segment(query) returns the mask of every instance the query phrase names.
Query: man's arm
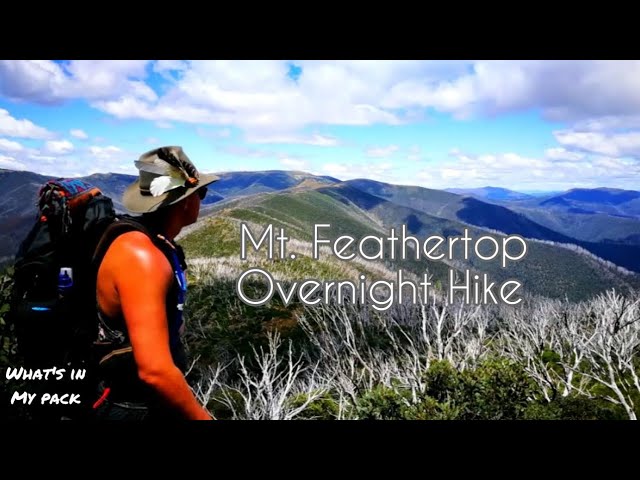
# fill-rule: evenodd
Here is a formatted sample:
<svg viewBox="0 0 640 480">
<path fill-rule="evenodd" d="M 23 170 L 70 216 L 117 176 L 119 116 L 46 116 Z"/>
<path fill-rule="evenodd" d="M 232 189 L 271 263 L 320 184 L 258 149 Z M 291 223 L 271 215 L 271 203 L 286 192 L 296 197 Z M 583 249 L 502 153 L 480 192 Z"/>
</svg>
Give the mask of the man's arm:
<svg viewBox="0 0 640 480">
<path fill-rule="evenodd" d="M 170 350 L 165 300 L 173 278 L 173 272 L 170 264 L 166 258 L 144 234 L 136 232 L 124 235 L 115 241 L 112 247 L 119 261 L 118 273 L 116 277 L 115 286 L 118 292 L 140 379 L 154 389 L 159 396 L 188 419 L 202 419 L 211 420 L 212 418 L 196 399 L 181 371 L 174 364 Z"/>
</svg>

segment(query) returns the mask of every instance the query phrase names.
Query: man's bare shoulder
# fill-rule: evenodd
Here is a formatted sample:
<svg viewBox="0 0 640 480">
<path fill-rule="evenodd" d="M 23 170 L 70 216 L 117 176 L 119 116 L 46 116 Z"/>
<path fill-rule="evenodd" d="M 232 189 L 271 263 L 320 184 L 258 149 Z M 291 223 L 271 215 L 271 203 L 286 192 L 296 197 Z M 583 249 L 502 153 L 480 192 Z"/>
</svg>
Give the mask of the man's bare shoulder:
<svg viewBox="0 0 640 480">
<path fill-rule="evenodd" d="M 172 272 L 169 262 L 160 250 L 147 235 L 142 232 L 136 231 L 124 233 L 114 240 L 109 248 L 104 260 L 120 269 L 123 268 L 129 271 L 134 271 L 138 274 L 143 275 L 151 273 L 160 273 L 171 274 Z"/>
<path fill-rule="evenodd" d="M 157 248 L 147 234 L 140 231 L 129 231 L 118 236 L 112 243 L 112 247 L 119 248 L 132 248 L 157 249 Z"/>
</svg>

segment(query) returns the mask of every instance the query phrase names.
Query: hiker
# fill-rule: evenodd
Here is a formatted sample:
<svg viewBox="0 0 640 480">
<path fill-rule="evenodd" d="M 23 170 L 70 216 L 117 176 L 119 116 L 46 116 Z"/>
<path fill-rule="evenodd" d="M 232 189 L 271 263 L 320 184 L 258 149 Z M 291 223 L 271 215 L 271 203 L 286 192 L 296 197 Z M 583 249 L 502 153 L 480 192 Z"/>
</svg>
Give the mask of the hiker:
<svg viewBox="0 0 640 480">
<path fill-rule="evenodd" d="M 215 174 L 200 174 L 181 148 L 172 146 L 155 149 L 144 154 L 135 162 L 140 177 L 123 194 L 122 202 L 126 209 L 139 216 L 133 217 L 147 228 L 152 236 L 136 230 L 120 234 L 108 245 L 98 269 L 96 289 L 99 320 L 99 339 L 112 344 L 119 341 L 120 348 L 111 349 L 100 361 L 101 382 L 94 410 L 96 419 L 179 419 L 210 420 L 215 419 L 196 398 L 185 378 L 187 365 L 183 346 L 180 337 L 184 328 L 182 312 L 186 290 L 185 261 L 182 248 L 173 240 L 183 227 L 197 221 L 201 202 L 207 193 L 207 185 L 219 179 Z"/>
</svg>

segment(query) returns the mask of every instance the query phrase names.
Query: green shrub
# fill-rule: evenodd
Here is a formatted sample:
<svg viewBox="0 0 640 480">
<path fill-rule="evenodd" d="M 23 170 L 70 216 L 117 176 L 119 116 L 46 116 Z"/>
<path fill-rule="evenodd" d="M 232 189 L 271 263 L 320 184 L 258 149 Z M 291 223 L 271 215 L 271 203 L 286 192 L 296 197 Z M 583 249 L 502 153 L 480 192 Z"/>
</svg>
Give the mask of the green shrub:
<svg viewBox="0 0 640 480">
<path fill-rule="evenodd" d="M 524 370 L 523 366 L 503 359 L 493 359 L 482 362 L 475 370 L 463 372 L 464 382 L 465 418 L 470 419 L 494 420 L 505 419 L 512 420 L 524 418 L 524 414 L 535 391 L 535 386 Z"/>
<path fill-rule="evenodd" d="M 464 377 L 448 361 L 435 361 L 431 363 L 425 375 L 426 387 L 425 394 L 439 403 L 453 402 L 457 404 L 463 403 L 464 387 Z"/>
<path fill-rule="evenodd" d="M 253 366 L 254 348 L 259 351 L 260 347 L 267 348 L 267 334 L 270 329 L 277 328 L 283 340 L 293 339 L 295 348 L 294 355 L 303 350 L 300 346 L 303 334 L 295 319 L 296 305 L 284 306 L 278 297 L 263 306 L 253 307 L 245 304 L 238 299 L 233 281 L 227 280 L 219 280 L 212 284 L 197 285 L 190 287 L 187 300 L 185 341 L 191 358 L 199 358 L 197 366 L 202 366 L 231 363 L 239 355 L 245 357 L 249 368 Z M 247 282 L 245 288 L 260 289 L 265 288 L 260 282 Z M 199 373 L 195 370 L 190 377 L 195 381 L 199 379 Z"/>
<path fill-rule="evenodd" d="M 233 418 L 233 411 L 240 412 L 244 412 L 244 401 L 240 393 L 232 389 L 228 389 L 223 392 L 219 392 L 209 400 L 206 406 L 209 411 L 213 414 L 216 419 L 221 420 L 228 420 Z"/>
<path fill-rule="evenodd" d="M 439 409 L 438 417 L 469 419 L 522 419 L 534 391 L 534 385 L 521 365 L 501 359 L 489 359 L 479 364 L 477 368 L 460 372 L 446 361 L 436 361 L 431 364 L 425 375 L 426 386 L 425 395 L 437 403 L 427 402 L 424 407 L 426 416 L 437 414 L 430 408 L 437 404 Z"/>
<path fill-rule="evenodd" d="M 575 396 L 559 397 L 551 402 L 537 403 L 533 403 L 528 406 L 524 414 L 524 418 L 528 420 L 624 420 L 629 418 L 622 407 L 610 403 L 603 400 L 593 399 L 583 396 L 573 395 Z"/>
<path fill-rule="evenodd" d="M 403 394 L 391 388 L 380 385 L 375 387 L 371 390 L 364 393 L 358 400 L 356 407 L 356 414 L 359 419 L 368 420 L 395 420 L 402 419 L 410 406 L 410 398 L 408 394 Z"/>
<path fill-rule="evenodd" d="M 410 406 L 404 409 L 402 417 L 407 420 L 454 420 L 460 418 L 462 411 L 460 407 L 448 402 L 440 403 L 432 397 L 425 396 L 420 399 L 419 403 Z"/>
<path fill-rule="evenodd" d="M 312 401 L 301 413 L 296 416 L 296 419 L 306 419 L 329 420 L 333 420 L 337 419 L 339 412 L 339 407 L 338 402 L 327 393 L 325 393 L 320 397 Z M 290 406 L 296 408 L 302 405 L 306 400 L 308 398 L 306 394 L 300 394 L 293 397 L 290 401 Z"/>
</svg>

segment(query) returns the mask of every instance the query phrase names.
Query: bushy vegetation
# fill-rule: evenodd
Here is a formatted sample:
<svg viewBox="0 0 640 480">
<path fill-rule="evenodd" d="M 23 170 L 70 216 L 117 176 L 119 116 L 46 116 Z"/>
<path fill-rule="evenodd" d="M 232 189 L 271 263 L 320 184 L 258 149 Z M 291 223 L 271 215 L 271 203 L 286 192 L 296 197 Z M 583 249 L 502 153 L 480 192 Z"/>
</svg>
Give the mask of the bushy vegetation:
<svg viewBox="0 0 640 480">
<path fill-rule="evenodd" d="M 447 419 L 471 420 L 532 419 L 614 419 L 637 418 L 640 402 L 638 351 L 640 344 L 640 308 L 637 300 L 610 291 L 582 304 L 533 298 L 520 308 L 449 305 L 442 298 L 429 305 L 398 305 L 384 313 L 356 303 L 307 306 L 296 304 L 285 307 L 275 300 L 261 307 L 250 307 L 237 300 L 230 282 L 211 279 L 209 286 L 200 285 L 191 295 L 189 348 L 197 360 L 189 378 L 199 396 L 219 418 L 240 419 L 403 419 L 424 420 Z M 250 288 L 265 288 L 257 283 Z M 195 307 L 210 302 L 206 308 Z"/>
<path fill-rule="evenodd" d="M 403 419 L 407 420 L 606 419 L 636 418 L 640 409 L 639 363 L 640 327 L 640 301 L 610 291 L 588 302 L 576 303 L 536 299 L 517 309 L 448 305 L 441 299 L 429 305 L 398 305 L 383 313 L 357 303 L 333 304 L 311 307 L 294 302 L 287 307 L 275 298 L 263 307 L 251 307 L 238 300 L 233 281 L 209 277 L 207 281 L 193 282 L 189 296 L 186 341 L 193 362 L 187 377 L 199 397 L 220 419 Z M 11 324 L 5 321 L 11 278 L 10 271 L 1 278 L 0 333 L 3 369 L 18 362 Z M 257 281 L 246 285 L 258 295 L 265 292 L 265 285 Z M 3 411 L 9 402 L 3 385 Z M 13 408 L 12 416 L 26 415 Z"/>
<path fill-rule="evenodd" d="M 0 419 L 5 418 L 13 419 L 26 418 L 27 415 L 26 408 L 15 405 L 16 406 L 10 406 L 10 398 L 13 391 L 18 390 L 24 385 L 24 381 L 12 381 L 9 389 L 9 382 L 6 378 L 5 373 L 7 367 L 19 365 L 21 360 L 19 354 L 15 337 L 15 325 L 9 320 L 10 299 L 13 283 L 13 275 L 14 271 L 12 265 L 4 268 L 0 274 L 0 370 L 3 374 L 0 378 Z"/>
<path fill-rule="evenodd" d="M 186 311 L 187 329 L 185 339 L 192 362 L 187 378 L 200 399 L 220 419 L 388 419 L 427 420 L 636 419 L 640 408 L 640 296 L 611 290 L 583 302 L 531 297 L 517 307 L 450 304 L 441 296 L 424 305 L 400 304 L 382 313 L 360 303 L 305 306 L 295 299 L 286 306 L 278 294 L 262 307 L 251 307 L 239 300 L 236 290 L 237 272 L 246 266 L 232 264 L 224 275 L 224 260 L 237 253 L 237 222 L 219 218 L 210 221 L 198 235 L 185 238 L 185 246 L 205 258 L 191 261 L 189 272 L 190 287 Z M 0 278 L 0 368 L 18 364 L 13 327 L 6 319 L 12 278 L 10 269 Z M 295 264 L 284 261 L 271 263 L 267 269 L 278 274 L 285 283 L 297 275 L 334 278 L 347 278 L 351 272 L 331 270 L 336 265 L 302 261 Z M 244 283 L 247 293 L 256 298 L 267 292 L 265 283 L 254 280 Z M 2 395 L 3 412 L 8 403 L 3 374 Z M 26 416 L 16 408 L 9 413 L 16 418 Z M 205 237 L 214 237 L 218 242 L 207 242 Z"/>
<path fill-rule="evenodd" d="M 262 307 L 248 307 L 237 298 L 234 281 L 247 266 L 261 266 L 285 282 L 303 278 L 329 279 L 352 278 L 354 272 L 336 271 L 337 263 L 305 262 L 302 254 L 297 262 L 263 260 L 254 255 L 245 265 L 237 261 L 239 249 L 238 220 L 281 224 L 297 235 L 306 228 L 305 211 L 315 219 L 327 205 L 311 203 L 308 193 L 289 197 L 287 202 L 298 201 L 295 215 L 282 213 L 277 196 L 250 210 L 231 209 L 228 218 L 209 223 L 189 254 L 204 255 L 203 243 L 235 238 L 237 243 L 215 257 L 201 258 L 192 263 L 191 326 L 190 348 L 196 359 L 190 379 L 219 418 L 384 418 L 423 419 L 591 419 L 636 418 L 640 403 L 638 379 L 639 309 L 635 293 L 629 290 L 600 292 L 590 271 L 573 268 L 572 275 L 548 280 L 549 272 L 562 267 L 565 257 L 577 255 L 566 250 L 557 258 L 546 257 L 543 243 L 530 243 L 531 255 L 543 261 L 513 267 L 528 269 L 515 277 L 544 278 L 535 288 L 544 290 L 544 284 L 568 294 L 564 300 L 530 296 L 519 307 L 448 305 L 442 296 L 429 305 L 397 305 L 382 314 L 365 305 L 321 305 L 310 308 L 295 302 L 285 307 L 279 295 Z M 256 281 L 247 288 L 257 293 L 267 288 Z M 356 268 L 366 272 L 364 263 Z M 577 302 L 586 296 L 592 300 Z"/>
</svg>

